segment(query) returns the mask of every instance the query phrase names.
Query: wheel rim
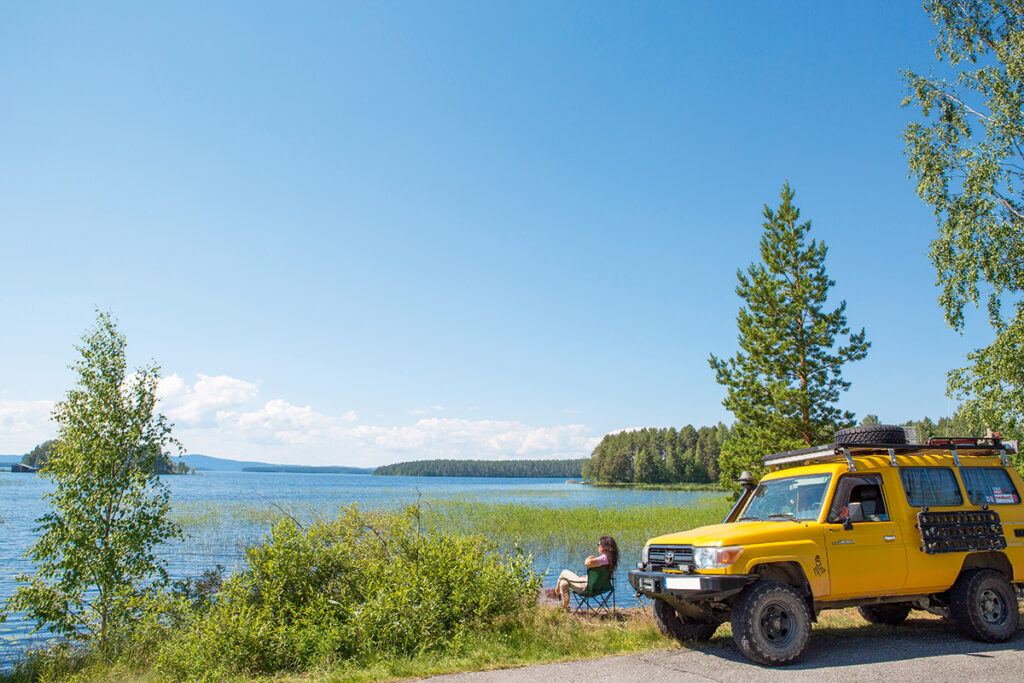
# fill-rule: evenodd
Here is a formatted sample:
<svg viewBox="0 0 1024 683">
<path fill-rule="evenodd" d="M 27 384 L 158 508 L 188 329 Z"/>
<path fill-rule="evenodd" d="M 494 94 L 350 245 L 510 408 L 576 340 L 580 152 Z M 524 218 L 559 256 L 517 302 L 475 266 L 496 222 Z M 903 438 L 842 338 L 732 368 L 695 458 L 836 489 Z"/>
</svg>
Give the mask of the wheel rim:
<svg viewBox="0 0 1024 683">
<path fill-rule="evenodd" d="M 986 589 L 981 592 L 979 602 L 981 617 L 988 623 L 994 625 L 1001 625 L 1006 619 L 1007 613 L 1003 599 L 998 593 L 990 589 Z"/>
<path fill-rule="evenodd" d="M 761 631 L 766 641 L 774 645 L 779 646 L 786 644 L 793 638 L 794 632 L 793 615 L 782 606 L 775 602 L 766 606 L 760 620 Z"/>
</svg>

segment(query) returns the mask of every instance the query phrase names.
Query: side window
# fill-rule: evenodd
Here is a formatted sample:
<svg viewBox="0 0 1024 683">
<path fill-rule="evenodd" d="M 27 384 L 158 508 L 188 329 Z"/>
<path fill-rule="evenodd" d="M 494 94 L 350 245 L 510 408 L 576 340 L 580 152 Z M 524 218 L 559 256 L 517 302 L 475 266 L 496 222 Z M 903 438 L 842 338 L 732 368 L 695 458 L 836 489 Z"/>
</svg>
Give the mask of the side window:
<svg viewBox="0 0 1024 683">
<path fill-rule="evenodd" d="M 969 499 L 973 505 L 1012 504 L 1020 503 L 1021 499 L 1008 473 L 1003 468 L 989 467 L 962 467 L 960 471 Z"/>
<path fill-rule="evenodd" d="M 839 523 L 848 518 L 853 522 L 872 521 L 890 521 L 882 492 L 881 478 L 874 476 L 867 476 L 845 475 L 839 481 L 826 522 Z"/>
<path fill-rule="evenodd" d="M 951 469 L 938 467 L 900 467 L 900 476 L 909 504 L 914 507 L 930 506 L 956 506 L 963 504 L 963 498 L 955 477 Z"/>
</svg>

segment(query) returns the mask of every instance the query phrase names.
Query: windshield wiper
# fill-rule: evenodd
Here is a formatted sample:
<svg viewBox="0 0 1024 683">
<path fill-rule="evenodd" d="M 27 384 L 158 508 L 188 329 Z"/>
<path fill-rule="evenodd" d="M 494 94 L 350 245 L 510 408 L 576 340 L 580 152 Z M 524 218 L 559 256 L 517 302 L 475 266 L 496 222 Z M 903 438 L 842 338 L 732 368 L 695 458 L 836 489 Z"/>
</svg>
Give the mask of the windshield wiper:
<svg viewBox="0 0 1024 683">
<path fill-rule="evenodd" d="M 735 521 L 762 521 L 759 517 L 753 516 L 742 516 L 744 517 L 740 517 Z"/>
<path fill-rule="evenodd" d="M 769 519 L 778 518 L 784 518 L 799 523 L 794 513 L 788 512 L 784 513 L 773 513 L 768 516 Z"/>
</svg>

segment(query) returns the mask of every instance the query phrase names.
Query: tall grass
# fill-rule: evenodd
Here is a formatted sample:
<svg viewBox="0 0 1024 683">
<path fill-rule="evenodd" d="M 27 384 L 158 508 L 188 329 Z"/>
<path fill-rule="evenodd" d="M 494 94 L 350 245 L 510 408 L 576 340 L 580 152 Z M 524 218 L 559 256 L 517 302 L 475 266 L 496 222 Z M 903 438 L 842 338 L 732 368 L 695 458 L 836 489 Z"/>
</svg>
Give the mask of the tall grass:
<svg viewBox="0 0 1024 683">
<path fill-rule="evenodd" d="M 299 510 L 289 506 L 282 507 L 267 503 L 200 501 L 186 501 L 175 505 L 171 515 L 172 519 L 186 531 L 220 527 L 226 525 L 249 525 L 270 527 L 284 517 L 289 516 L 314 518 L 319 510 L 311 507 Z"/>
<path fill-rule="evenodd" d="M 582 506 L 574 507 L 552 507 L 519 503 L 492 503 L 461 499 L 447 499 L 440 501 L 428 501 L 422 504 L 422 523 L 426 526 L 455 534 L 481 534 L 505 546 L 517 545 L 534 554 L 545 554 L 562 549 L 588 548 L 596 545 L 597 539 L 604 534 L 615 537 L 621 550 L 641 546 L 650 537 L 666 533 L 719 522 L 730 508 L 725 496 L 707 496 L 698 500 L 696 504 L 675 506 L 655 505 L 632 505 L 617 507 Z"/>
<path fill-rule="evenodd" d="M 480 534 L 505 546 L 517 545 L 532 553 L 549 553 L 554 550 L 594 545 L 600 535 L 613 535 L 621 547 L 638 546 L 652 536 L 719 522 L 731 506 L 725 496 L 710 494 L 685 505 L 637 504 L 613 507 L 591 505 L 558 507 L 521 502 L 509 503 L 482 502 L 469 497 L 422 500 L 418 503 L 421 527 L 457 534 Z M 306 522 L 333 516 L 333 511 L 318 506 L 282 507 L 259 503 L 227 503 L 203 501 L 177 504 L 171 517 L 188 532 L 200 533 L 194 540 L 202 543 L 202 531 L 213 531 L 225 527 L 254 527 L 269 528 L 286 516 Z"/>
</svg>

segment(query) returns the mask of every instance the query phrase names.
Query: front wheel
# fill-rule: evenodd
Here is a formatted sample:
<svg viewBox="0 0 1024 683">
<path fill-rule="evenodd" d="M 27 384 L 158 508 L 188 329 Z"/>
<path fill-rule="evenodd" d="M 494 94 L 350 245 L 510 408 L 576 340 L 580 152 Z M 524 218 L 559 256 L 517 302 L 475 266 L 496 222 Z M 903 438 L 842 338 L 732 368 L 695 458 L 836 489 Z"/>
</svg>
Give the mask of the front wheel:
<svg viewBox="0 0 1024 683">
<path fill-rule="evenodd" d="M 671 605 L 660 599 L 654 599 L 653 612 L 655 622 L 658 628 L 665 636 L 673 638 L 681 642 L 694 641 L 702 642 L 710 640 L 719 626 L 718 622 L 696 621 L 680 616 L 676 610 Z"/>
<path fill-rule="evenodd" d="M 951 592 L 950 613 L 962 634 L 971 639 L 987 642 L 1005 642 L 1014 636 L 1019 619 L 1019 611 L 1016 593 L 1004 575 L 997 571 L 989 569 L 978 569 L 965 572 L 958 579 Z"/>
<path fill-rule="evenodd" d="M 797 661 L 804 653 L 809 642 L 811 618 L 809 607 L 800 592 L 792 586 L 774 581 L 759 581 L 742 590 L 734 605 L 731 623 L 735 642 L 744 655 L 755 662 L 769 666 L 788 664 Z"/>
</svg>

